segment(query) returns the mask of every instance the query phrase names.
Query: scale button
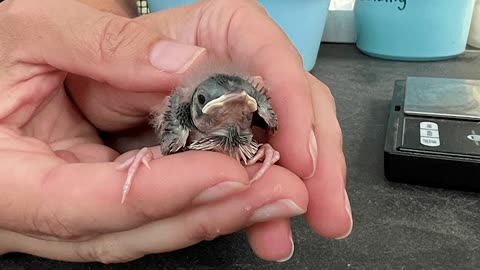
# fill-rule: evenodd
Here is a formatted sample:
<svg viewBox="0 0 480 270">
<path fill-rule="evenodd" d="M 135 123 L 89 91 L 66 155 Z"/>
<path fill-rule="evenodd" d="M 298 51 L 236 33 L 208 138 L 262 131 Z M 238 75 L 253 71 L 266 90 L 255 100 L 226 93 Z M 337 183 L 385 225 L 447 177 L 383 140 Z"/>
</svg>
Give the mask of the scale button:
<svg viewBox="0 0 480 270">
<path fill-rule="evenodd" d="M 439 138 L 427 137 L 422 137 L 420 138 L 421 144 L 422 144 L 426 146 L 436 147 L 440 145 L 440 140 Z"/>
<path fill-rule="evenodd" d="M 480 135 L 475 134 L 471 134 L 467 136 L 467 138 L 475 142 L 479 142 L 480 140 Z"/>
<path fill-rule="evenodd" d="M 439 136 L 439 132 L 435 130 L 421 129 L 420 132 L 420 136 L 425 137 L 429 137 L 438 138 Z"/>
<path fill-rule="evenodd" d="M 420 122 L 420 127 L 421 129 L 425 129 L 438 130 L 438 124 L 437 124 L 433 122 Z"/>
</svg>

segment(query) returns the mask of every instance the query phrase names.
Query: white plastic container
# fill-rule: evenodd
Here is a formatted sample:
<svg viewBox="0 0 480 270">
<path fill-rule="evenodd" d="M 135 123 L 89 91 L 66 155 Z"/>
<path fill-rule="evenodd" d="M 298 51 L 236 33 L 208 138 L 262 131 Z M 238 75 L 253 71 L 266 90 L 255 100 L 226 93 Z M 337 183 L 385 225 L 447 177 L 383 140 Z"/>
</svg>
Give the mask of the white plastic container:
<svg viewBox="0 0 480 270">
<path fill-rule="evenodd" d="M 323 42 L 340 43 L 356 43 L 356 33 L 354 15 L 353 9 L 355 0 L 331 0 L 329 9 L 329 13 L 327 19 L 322 39 Z"/>
<path fill-rule="evenodd" d="M 474 7 L 473 15 L 471 23 L 469 35 L 468 42 L 469 45 L 477 48 L 480 48 L 480 0 L 476 0 L 476 3 Z"/>
</svg>

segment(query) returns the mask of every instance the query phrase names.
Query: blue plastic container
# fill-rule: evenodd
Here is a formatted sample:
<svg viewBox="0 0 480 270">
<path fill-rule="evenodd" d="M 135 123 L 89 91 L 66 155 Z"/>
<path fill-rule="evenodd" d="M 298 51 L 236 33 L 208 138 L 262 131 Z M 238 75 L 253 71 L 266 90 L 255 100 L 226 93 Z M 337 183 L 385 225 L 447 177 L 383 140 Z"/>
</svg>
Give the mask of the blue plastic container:
<svg viewBox="0 0 480 270">
<path fill-rule="evenodd" d="M 354 9 L 357 38 L 356 44 L 359 50 L 370 56 L 394 60 L 417 61 L 443 60 L 454 57 L 465 51 L 473 10 L 474 0 L 356 0 Z"/>
<path fill-rule="evenodd" d="M 305 69 L 309 71 L 314 68 L 320 46 L 324 28 L 328 14 L 330 0 L 259 0 L 258 2 L 263 5 L 274 21 L 279 25 L 289 38 L 301 55 L 303 60 Z M 150 11 L 153 12 L 192 3 L 196 0 L 149 0 L 148 2 Z"/>
</svg>

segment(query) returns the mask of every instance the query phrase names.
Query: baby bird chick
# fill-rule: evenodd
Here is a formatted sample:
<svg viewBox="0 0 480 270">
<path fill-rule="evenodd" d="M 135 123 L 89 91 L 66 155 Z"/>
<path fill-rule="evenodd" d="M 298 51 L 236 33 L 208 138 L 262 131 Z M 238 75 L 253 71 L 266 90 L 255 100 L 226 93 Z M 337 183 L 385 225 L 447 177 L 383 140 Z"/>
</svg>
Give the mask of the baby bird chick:
<svg viewBox="0 0 480 270">
<path fill-rule="evenodd" d="M 262 166 L 252 179 L 252 182 L 261 178 L 270 167 L 279 160 L 280 156 L 269 144 L 258 144 L 253 137 L 252 127 L 256 126 L 276 132 L 278 124 L 277 118 L 266 95 L 263 81 L 261 77 L 252 77 L 247 80 L 235 75 L 217 74 L 203 81 L 194 89 L 179 88 L 173 92 L 168 101 L 168 106 L 165 111 L 158 114 L 153 123 L 160 140 L 161 155 L 168 155 L 183 151 L 194 150 L 214 151 L 224 153 L 246 165 L 254 165 L 258 160 L 263 160 Z M 146 167 L 154 156 L 148 148 L 143 148 L 137 154 L 118 166 L 118 169 L 128 169 L 127 179 L 124 185 L 122 200 L 123 203 L 133 181 L 133 177 L 141 161 Z"/>
</svg>

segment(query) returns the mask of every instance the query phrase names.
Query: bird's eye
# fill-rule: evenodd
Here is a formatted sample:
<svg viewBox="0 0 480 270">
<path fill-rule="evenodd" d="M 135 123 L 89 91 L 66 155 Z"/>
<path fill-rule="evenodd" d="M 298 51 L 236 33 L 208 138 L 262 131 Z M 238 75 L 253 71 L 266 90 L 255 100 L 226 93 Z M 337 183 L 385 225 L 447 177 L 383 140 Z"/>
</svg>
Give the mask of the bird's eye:
<svg viewBox="0 0 480 270">
<path fill-rule="evenodd" d="M 198 100 L 200 104 L 200 105 L 204 105 L 206 100 L 204 95 L 200 94 L 199 96 L 198 94 Z"/>
</svg>

